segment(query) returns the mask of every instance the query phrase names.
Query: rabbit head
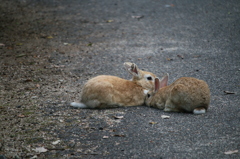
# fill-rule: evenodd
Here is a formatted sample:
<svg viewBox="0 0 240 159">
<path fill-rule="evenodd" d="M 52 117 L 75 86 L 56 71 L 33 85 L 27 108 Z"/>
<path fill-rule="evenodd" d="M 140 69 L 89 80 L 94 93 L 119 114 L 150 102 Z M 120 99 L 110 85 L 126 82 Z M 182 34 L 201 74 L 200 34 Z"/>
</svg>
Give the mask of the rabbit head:
<svg viewBox="0 0 240 159">
<path fill-rule="evenodd" d="M 169 75 L 167 75 L 169 74 L 165 75 L 160 81 L 159 78 L 155 78 L 154 81 L 154 90 L 148 92 L 147 97 L 146 95 L 145 103 L 147 106 L 151 106 L 156 107 L 160 109 L 164 109 L 165 102 L 166 96 L 165 98 L 165 93 L 161 93 L 160 89 L 161 90 L 164 90 L 168 84 L 168 79 Z"/>
<path fill-rule="evenodd" d="M 139 69 L 135 63 L 125 62 L 124 65 L 126 70 L 133 76 L 131 80 L 132 81 L 141 86 L 145 89 L 149 90 L 153 90 L 154 88 L 154 80 L 156 77 L 157 76 L 153 74 L 153 73 L 145 71 Z"/>
</svg>

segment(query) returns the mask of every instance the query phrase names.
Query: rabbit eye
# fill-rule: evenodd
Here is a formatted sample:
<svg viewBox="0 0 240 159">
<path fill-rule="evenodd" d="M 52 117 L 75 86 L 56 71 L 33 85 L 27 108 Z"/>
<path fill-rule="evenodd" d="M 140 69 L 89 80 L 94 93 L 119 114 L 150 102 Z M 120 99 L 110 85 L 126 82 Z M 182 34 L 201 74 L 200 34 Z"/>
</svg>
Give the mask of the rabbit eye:
<svg viewBox="0 0 240 159">
<path fill-rule="evenodd" d="M 152 80 L 152 77 L 147 77 L 147 80 Z"/>
<path fill-rule="evenodd" d="M 147 94 L 147 96 L 149 99 L 151 95 L 149 94 Z"/>
</svg>

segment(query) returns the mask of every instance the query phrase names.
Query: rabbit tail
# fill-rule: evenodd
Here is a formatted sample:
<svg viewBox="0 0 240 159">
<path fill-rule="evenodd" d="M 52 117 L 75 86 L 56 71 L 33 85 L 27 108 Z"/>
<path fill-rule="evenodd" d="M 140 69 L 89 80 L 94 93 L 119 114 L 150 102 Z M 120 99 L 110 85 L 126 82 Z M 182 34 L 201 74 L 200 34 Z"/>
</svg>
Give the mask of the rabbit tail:
<svg viewBox="0 0 240 159">
<path fill-rule="evenodd" d="M 81 103 L 74 102 L 70 103 L 70 105 L 76 108 L 80 108 L 85 109 L 83 108 L 88 108 L 85 104 Z"/>
<path fill-rule="evenodd" d="M 206 108 L 202 107 L 198 108 L 195 108 L 193 111 L 194 114 L 198 115 L 206 113 Z"/>
</svg>

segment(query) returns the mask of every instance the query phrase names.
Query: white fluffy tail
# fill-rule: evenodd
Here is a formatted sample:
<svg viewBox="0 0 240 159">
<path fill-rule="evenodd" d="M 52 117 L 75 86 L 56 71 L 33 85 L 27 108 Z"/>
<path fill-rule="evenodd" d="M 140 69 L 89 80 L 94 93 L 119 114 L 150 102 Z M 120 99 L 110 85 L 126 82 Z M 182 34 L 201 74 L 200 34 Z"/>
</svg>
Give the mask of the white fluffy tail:
<svg viewBox="0 0 240 159">
<path fill-rule="evenodd" d="M 81 103 L 74 102 L 70 103 L 70 105 L 76 108 L 80 108 L 85 109 L 83 108 L 88 108 L 85 104 Z"/>
<path fill-rule="evenodd" d="M 197 115 L 198 115 L 206 113 L 206 109 L 204 108 L 198 108 L 194 109 L 193 113 Z"/>
</svg>

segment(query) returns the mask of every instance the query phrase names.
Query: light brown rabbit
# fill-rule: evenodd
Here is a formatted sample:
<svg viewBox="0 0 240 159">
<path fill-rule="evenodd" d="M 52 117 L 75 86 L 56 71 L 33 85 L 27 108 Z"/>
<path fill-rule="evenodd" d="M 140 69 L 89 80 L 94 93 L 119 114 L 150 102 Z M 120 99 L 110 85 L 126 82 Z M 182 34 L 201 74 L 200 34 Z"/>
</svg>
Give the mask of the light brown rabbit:
<svg viewBox="0 0 240 159">
<path fill-rule="evenodd" d="M 138 69 L 137 65 L 133 63 L 127 62 L 123 64 L 127 70 L 133 75 L 133 78 L 130 80 L 123 79 L 115 76 L 105 75 L 101 75 L 93 78 L 88 81 L 84 86 L 82 92 L 81 103 L 77 103 L 75 102 L 71 103 L 71 106 L 81 108 L 109 108 L 123 106 L 136 106 L 143 105 L 148 91 L 154 89 L 154 79 L 157 77 L 152 73 L 148 72 Z"/>
<path fill-rule="evenodd" d="M 190 77 L 184 77 L 180 78 L 174 82 L 170 85 L 167 86 L 168 80 L 168 74 L 162 78 L 160 82 L 158 78 L 155 78 L 155 87 L 154 91 L 149 92 L 146 98 L 145 102 L 147 106 L 152 106 L 156 108 L 162 109 L 167 112 L 171 111 L 176 112 L 192 112 L 195 114 L 202 114 L 206 112 L 209 106 L 210 100 L 210 91 L 208 86 L 206 82 L 205 81 Z"/>
</svg>

